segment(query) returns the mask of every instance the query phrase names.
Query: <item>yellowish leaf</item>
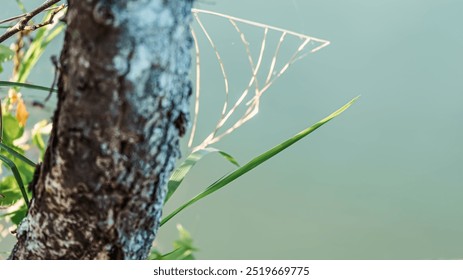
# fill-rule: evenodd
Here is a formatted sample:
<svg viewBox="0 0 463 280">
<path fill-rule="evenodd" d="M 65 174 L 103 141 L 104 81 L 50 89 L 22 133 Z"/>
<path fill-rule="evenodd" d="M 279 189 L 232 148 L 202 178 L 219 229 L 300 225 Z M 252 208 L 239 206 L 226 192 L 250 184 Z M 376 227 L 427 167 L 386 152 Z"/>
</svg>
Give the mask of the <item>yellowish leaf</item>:
<svg viewBox="0 0 463 280">
<path fill-rule="evenodd" d="M 21 99 L 19 99 L 16 111 L 16 117 L 20 125 L 24 127 L 26 124 L 29 114 L 27 110 L 26 106 L 23 100 Z"/>
</svg>

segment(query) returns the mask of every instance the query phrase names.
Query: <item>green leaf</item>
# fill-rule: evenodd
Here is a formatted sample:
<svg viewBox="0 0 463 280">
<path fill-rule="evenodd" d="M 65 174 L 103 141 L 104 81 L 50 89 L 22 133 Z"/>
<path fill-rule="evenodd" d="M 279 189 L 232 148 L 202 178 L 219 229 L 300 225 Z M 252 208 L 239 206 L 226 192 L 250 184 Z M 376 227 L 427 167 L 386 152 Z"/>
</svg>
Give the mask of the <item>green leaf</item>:
<svg viewBox="0 0 463 280">
<path fill-rule="evenodd" d="M 27 213 L 28 209 L 23 205 L 21 208 L 16 211 L 12 212 L 10 218 L 12 222 L 16 225 L 20 225 L 18 224 L 23 220 Z"/>
<path fill-rule="evenodd" d="M 12 59 L 14 55 L 14 52 L 10 49 L 7 47 L 3 45 L 0 45 L 0 73 L 3 72 L 3 68 L 2 66 L 3 62 L 7 61 Z"/>
<path fill-rule="evenodd" d="M 325 118 L 316 123 L 310 127 L 302 131 L 291 138 L 283 142 L 253 159 L 243 166 L 226 176 L 212 184 L 202 192 L 175 210 L 161 221 L 161 226 L 187 207 L 193 204 L 211 194 L 225 186 L 253 169 L 282 151 L 294 144 L 331 120 L 339 115 L 352 105 L 359 97 L 356 97 L 346 104 Z"/>
<path fill-rule="evenodd" d="M 29 159 L 23 155 L 16 151 L 12 148 L 9 147 L 3 143 L 0 142 L 0 148 L 4 149 L 5 150 L 13 156 L 21 160 L 31 166 L 34 167 L 37 165 Z"/>
<path fill-rule="evenodd" d="M 14 140 L 15 140 L 22 136 L 24 130 L 20 125 L 18 121 L 15 117 L 10 114 L 3 114 L 2 118 L 3 128 L 3 141 L 8 144 L 12 145 Z"/>
<path fill-rule="evenodd" d="M 206 155 L 212 153 L 217 152 L 230 162 L 235 165 L 239 167 L 239 163 L 229 154 L 217 149 L 208 147 L 208 148 L 202 149 L 192 153 L 185 160 L 174 172 L 171 176 L 168 185 L 168 189 L 166 197 L 165 202 L 167 202 L 182 182 L 193 166 Z"/>
<path fill-rule="evenodd" d="M 24 5 L 21 0 L 16 0 L 18 7 L 23 13 L 27 13 L 27 11 Z"/>
<path fill-rule="evenodd" d="M 240 165 L 236 159 L 234 157 L 227 153 L 220 150 L 217 150 L 218 153 L 224 157 L 224 158 L 237 167 L 240 167 Z M 212 149 L 216 150 L 213 148 L 205 148 L 208 149 Z"/>
<path fill-rule="evenodd" d="M 193 240 L 190 233 L 181 225 L 179 223 L 177 226 L 177 229 L 179 233 L 179 239 L 174 242 L 174 248 L 182 248 L 195 249 L 192 244 L 193 244 Z"/>
<path fill-rule="evenodd" d="M 192 245 L 193 241 L 189 232 L 184 229 L 181 225 L 176 225 L 179 232 L 179 239 L 174 242 L 174 250 L 168 253 L 163 255 L 157 250 L 153 249 L 149 257 L 150 260 L 194 260 L 193 252 L 198 250 Z"/>
<path fill-rule="evenodd" d="M 20 192 L 14 177 L 12 176 L 6 176 L 1 180 L 0 185 L 0 206 L 10 206 L 17 202 L 21 197 L 21 192 Z"/>
<path fill-rule="evenodd" d="M 50 92 L 50 91 L 57 92 L 57 89 L 52 89 L 48 87 L 31 84 L 27 83 L 17 82 L 4 81 L 0 81 L 0 86 L 15 87 L 21 87 L 39 90 Z"/>
<path fill-rule="evenodd" d="M 25 188 L 20 174 L 14 162 L 5 156 L 0 154 L 0 160 L 4 162 L 11 170 L 15 179 L 18 184 L 22 195 L 26 203 L 27 207 L 29 207 L 29 201 L 27 193 Z"/>
<path fill-rule="evenodd" d="M 9 48 L 3 45 L 0 45 L 0 62 L 5 62 L 3 61 L 11 60 L 13 58 L 14 54 L 14 52 Z"/>
<path fill-rule="evenodd" d="M 45 142 L 43 138 L 42 134 L 38 133 L 34 134 L 33 133 L 32 140 L 33 144 L 39 149 L 40 153 L 40 158 L 43 159 L 45 153 L 46 147 Z"/>
<path fill-rule="evenodd" d="M 51 131 L 51 125 L 47 120 L 43 120 L 41 121 L 36 123 L 33 128 L 32 131 L 32 141 L 35 146 L 39 149 L 40 153 L 40 159 L 43 159 L 45 153 L 46 147 L 45 142 L 43 136 L 44 134 L 48 135 Z"/>
</svg>

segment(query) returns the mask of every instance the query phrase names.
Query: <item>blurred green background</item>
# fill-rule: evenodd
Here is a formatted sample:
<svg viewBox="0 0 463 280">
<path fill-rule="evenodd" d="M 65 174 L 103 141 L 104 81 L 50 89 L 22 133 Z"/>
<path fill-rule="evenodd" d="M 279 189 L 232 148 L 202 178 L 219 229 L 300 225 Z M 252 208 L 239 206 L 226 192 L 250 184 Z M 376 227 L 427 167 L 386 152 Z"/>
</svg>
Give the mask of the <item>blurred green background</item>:
<svg viewBox="0 0 463 280">
<path fill-rule="evenodd" d="M 198 2 L 197 7 L 211 10 L 284 28 L 331 41 L 331 45 L 297 62 L 266 92 L 258 115 L 243 127 L 214 146 L 230 153 L 243 163 L 319 120 L 355 96 L 361 95 L 360 100 L 345 113 L 310 136 L 232 184 L 178 215 L 160 230 L 157 242 L 160 249 L 166 253 L 177 236 L 175 224 L 179 223 L 192 233 L 195 244 L 201 250 L 194 255 L 201 259 L 463 259 L 463 133 L 461 124 L 463 119 L 463 38 L 461 34 L 463 2 L 455 0 L 364 1 L 304 0 L 218 0 Z M 204 17 L 206 27 L 216 41 L 230 75 L 231 88 L 251 77 L 239 38 L 224 20 Z M 206 136 L 221 110 L 223 99 L 223 82 L 212 49 L 204 47 L 202 88 L 208 99 L 202 103 L 199 135 Z M 205 158 L 193 169 L 178 192 L 165 207 L 167 213 L 234 168 L 216 155 Z M 53 68 L 45 56 L 39 69 L 31 75 L 31 82 L 46 85 L 51 84 Z M 258 49 L 262 33 L 259 29 L 242 27 L 253 49 Z M 12 0 L 11 8 L 2 8 L 0 19 L 18 13 Z M 50 114 L 50 110 L 33 112 L 33 117 L 41 118 Z M 35 99 L 44 93 L 23 91 L 23 95 Z M 294 51 L 289 44 L 282 52 L 282 57 L 288 56 Z M 58 42 L 49 53 L 58 52 Z M 35 6 L 43 1 L 34 0 L 29 6 Z"/>
</svg>

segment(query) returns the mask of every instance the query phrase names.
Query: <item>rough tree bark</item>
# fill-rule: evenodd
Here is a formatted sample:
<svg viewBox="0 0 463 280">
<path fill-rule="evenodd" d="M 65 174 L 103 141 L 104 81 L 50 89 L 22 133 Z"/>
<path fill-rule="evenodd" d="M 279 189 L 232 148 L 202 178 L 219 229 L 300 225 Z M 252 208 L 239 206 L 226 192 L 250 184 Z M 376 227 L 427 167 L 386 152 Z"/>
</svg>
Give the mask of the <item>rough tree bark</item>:
<svg viewBox="0 0 463 280">
<path fill-rule="evenodd" d="M 37 170 L 37 179 L 32 185 L 34 197 L 28 214 L 16 231 L 18 240 L 11 254 L 10 259 L 141 259 L 146 258 L 159 226 L 167 181 L 179 154 L 178 138 L 184 134 L 188 120 L 188 98 L 191 93 L 191 86 L 188 77 L 192 40 L 189 28 L 193 0 L 69 0 L 69 7 L 66 19 L 68 26 L 60 59 L 60 70 L 58 104 L 53 120 L 53 130 L 43 164 Z"/>
</svg>

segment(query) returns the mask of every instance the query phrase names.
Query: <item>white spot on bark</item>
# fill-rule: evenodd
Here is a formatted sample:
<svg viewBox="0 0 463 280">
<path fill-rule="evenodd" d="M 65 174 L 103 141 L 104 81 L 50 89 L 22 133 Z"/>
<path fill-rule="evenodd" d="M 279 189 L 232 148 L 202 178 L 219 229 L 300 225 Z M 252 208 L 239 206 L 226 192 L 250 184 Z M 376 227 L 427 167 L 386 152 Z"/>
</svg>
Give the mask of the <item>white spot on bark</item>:
<svg viewBox="0 0 463 280">
<path fill-rule="evenodd" d="M 29 221 L 28 217 L 25 217 L 22 221 L 21 223 L 17 229 L 18 236 L 20 236 L 29 230 Z"/>
<path fill-rule="evenodd" d="M 26 245 L 27 250 L 32 252 L 36 252 L 40 251 L 41 247 L 40 248 L 40 243 L 39 243 L 35 241 L 30 241 L 32 242 L 28 242 L 27 247 Z"/>
<path fill-rule="evenodd" d="M 152 58 L 149 47 L 143 44 L 139 44 L 135 49 L 131 63 L 131 69 L 127 76 L 127 79 L 131 80 L 134 85 L 138 85 L 143 84 L 141 80 L 142 76 L 147 76 L 149 70 L 150 70 Z M 140 89 L 139 93 L 144 93 Z"/>
<path fill-rule="evenodd" d="M 172 101 L 167 98 L 162 98 L 161 105 L 162 108 L 167 108 L 171 105 Z"/>
<path fill-rule="evenodd" d="M 61 190 L 61 184 L 55 180 L 51 179 L 51 176 L 47 176 L 45 180 L 45 189 L 46 191 L 52 193 L 56 193 L 60 188 Z"/>
<path fill-rule="evenodd" d="M 97 254 L 97 259 L 102 260 L 108 260 L 110 259 L 107 252 L 106 251 L 102 251 Z"/>
<path fill-rule="evenodd" d="M 108 226 L 110 226 L 114 225 L 114 214 L 113 209 L 110 208 L 108 212 L 108 216 L 107 221 Z"/>
<path fill-rule="evenodd" d="M 160 88 L 164 88 L 168 87 L 169 84 L 172 78 L 172 76 L 165 72 L 164 72 L 160 74 L 159 79 L 159 86 Z"/>
<path fill-rule="evenodd" d="M 182 25 L 178 25 L 173 34 L 173 38 L 175 41 L 179 41 L 184 40 L 185 36 L 185 27 Z"/>
<path fill-rule="evenodd" d="M 174 22 L 175 22 L 172 14 L 170 10 L 166 9 L 163 11 L 162 11 L 159 17 L 159 26 L 162 27 L 169 27 L 173 26 Z"/>
<path fill-rule="evenodd" d="M 150 3 L 151 3 L 151 7 L 152 7 L 154 11 L 160 11 L 163 7 L 162 2 L 164 1 L 160 0 L 151 0 Z"/>
<path fill-rule="evenodd" d="M 121 55 L 116 55 L 113 60 L 113 63 L 115 68 L 121 75 L 127 72 L 128 67 L 127 58 Z"/>
<path fill-rule="evenodd" d="M 89 61 L 86 59 L 82 57 L 79 57 L 79 65 L 80 65 L 85 68 L 88 68 L 90 65 Z"/>
</svg>

